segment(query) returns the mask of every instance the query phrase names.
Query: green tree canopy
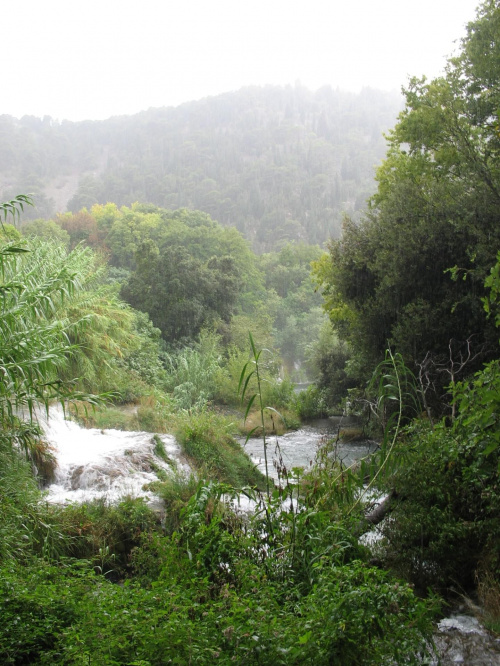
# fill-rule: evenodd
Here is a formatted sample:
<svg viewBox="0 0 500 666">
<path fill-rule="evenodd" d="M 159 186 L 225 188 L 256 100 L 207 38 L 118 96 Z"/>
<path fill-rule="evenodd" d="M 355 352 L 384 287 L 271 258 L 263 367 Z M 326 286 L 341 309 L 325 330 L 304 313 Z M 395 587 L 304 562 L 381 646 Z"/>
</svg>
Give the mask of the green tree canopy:
<svg viewBox="0 0 500 666">
<path fill-rule="evenodd" d="M 203 327 L 219 320 L 229 322 L 238 292 L 237 274 L 232 257 L 213 257 L 207 262 L 203 262 L 189 253 L 187 249 L 181 246 L 166 246 L 161 252 L 152 240 L 143 242 L 137 253 L 137 269 L 122 289 L 122 296 L 134 307 L 149 314 L 155 326 L 160 329 L 165 340 L 169 342 L 195 338 Z"/>
<path fill-rule="evenodd" d="M 448 62 L 445 75 L 432 81 L 412 79 L 405 91 L 406 105 L 394 130 L 390 132 L 387 158 L 377 172 L 378 188 L 364 221 L 358 225 L 346 219 L 342 238 L 330 244 L 329 257 L 316 265 L 316 278 L 324 286 L 328 309 L 335 327 L 348 340 L 368 371 L 380 359 L 387 344 L 393 345 L 414 365 L 420 363 L 429 352 L 437 363 L 449 356 L 450 340 L 471 340 L 475 351 L 494 347 L 494 327 L 486 321 L 479 297 L 484 295 L 484 279 L 495 259 L 500 242 L 500 171 L 498 165 L 500 89 L 500 9 L 496 2 L 489 0 L 480 5 L 475 21 L 469 24 L 459 55 Z"/>
</svg>

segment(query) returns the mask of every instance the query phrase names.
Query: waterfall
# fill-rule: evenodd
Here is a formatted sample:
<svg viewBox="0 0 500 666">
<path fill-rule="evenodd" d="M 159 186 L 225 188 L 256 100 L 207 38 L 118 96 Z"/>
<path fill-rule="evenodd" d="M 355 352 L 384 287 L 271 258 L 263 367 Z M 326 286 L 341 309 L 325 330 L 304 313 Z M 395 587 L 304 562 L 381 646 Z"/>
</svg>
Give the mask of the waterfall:
<svg viewBox="0 0 500 666">
<path fill-rule="evenodd" d="M 188 474 L 190 470 L 187 463 L 182 457 L 180 448 L 172 435 L 159 435 L 168 456 L 169 463 L 155 454 L 155 441 L 152 433 L 114 430 L 87 429 L 65 418 L 61 407 L 55 406 L 50 409 L 49 419 L 40 417 L 40 422 L 57 462 L 54 481 L 47 489 L 49 502 L 58 503 L 81 502 L 99 498 L 105 498 L 112 502 L 126 496 L 153 498 L 153 494 L 144 487 L 159 479 L 154 470 L 162 470 L 167 474 L 172 474 L 174 470 Z"/>
</svg>

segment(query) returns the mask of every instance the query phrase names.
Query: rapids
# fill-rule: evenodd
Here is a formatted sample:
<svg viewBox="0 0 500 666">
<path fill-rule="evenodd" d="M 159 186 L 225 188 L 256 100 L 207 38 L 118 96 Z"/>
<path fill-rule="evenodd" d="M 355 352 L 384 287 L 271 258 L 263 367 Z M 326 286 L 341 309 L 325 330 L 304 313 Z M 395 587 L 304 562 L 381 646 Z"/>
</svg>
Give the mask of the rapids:
<svg viewBox="0 0 500 666">
<path fill-rule="evenodd" d="M 170 464 L 155 454 L 155 441 L 152 433 L 114 430 L 85 429 L 73 421 L 65 419 L 62 409 L 58 407 L 51 407 L 49 420 L 39 418 L 47 440 L 57 461 L 54 482 L 48 486 L 48 501 L 56 503 L 81 502 L 104 497 L 110 501 L 116 501 L 121 497 L 128 495 L 135 497 L 142 496 L 152 500 L 152 495 L 144 486 L 159 479 L 154 468 L 163 470 L 168 474 L 172 474 L 173 470 L 189 473 L 189 467 L 186 461 L 182 458 L 180 448 L 172 435 L 161 435 L 160 438 L 168 455 Z"/>
<path fill-rule="evenodd" d="M 152 433 L 115 430 L 85 429 L 75 422 L 66 419 L 60 406 L 53 406 L 50 412 L 50 418 L 39 417 L 47 441 L 51 447 L 57 462 L 54 482 L 48 486 L 48 501 L 55 503 L 80 502 L 102 497 L 114 502 L 124 496 L 144 496 L 152 501 L 152 493 L 144 487 L 158 479 L 155 468 L 171 475 L 174 471 L 189 474 L 190 470 L 188 463 L 182 456 L 180 447 L 172 435 L 159 435 L 170 461 L 166 462 L 155 454 L 155 442 Z M 319 421 L 279 437 L 268 437 L 269 474 L 277 481 L 280 457 L 289 472 L 295 467 L 309 468 L 314 462 L 317 450 L 324 438 L 335 436 L 340 424 L 344 427 L 352 426 L 357 423 L 351 419 L 332 418 Z M 365 440 L 357 443 L 339 442 L 337 456 L 347 465 L 373 451 L 376 446 L 373 442 Z M 261 438 L 252 438 L 243 447 L 261 471 L 265 471 L 263 443 Z"/>
</svg>

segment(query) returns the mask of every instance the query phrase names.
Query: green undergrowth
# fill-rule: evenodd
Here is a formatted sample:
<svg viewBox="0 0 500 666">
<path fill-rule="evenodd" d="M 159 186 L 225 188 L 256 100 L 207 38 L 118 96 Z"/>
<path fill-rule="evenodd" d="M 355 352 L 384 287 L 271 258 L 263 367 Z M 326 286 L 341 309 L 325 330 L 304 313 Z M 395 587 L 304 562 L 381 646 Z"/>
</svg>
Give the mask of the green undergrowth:
<svg viewBox="0 0 500 666">
<path fill-rule="evenodd" d="M 263 487 L 263 477 L 232 435 L 235 429 L 234 423 L 222 415 L 211 411 L 206 410 L 196 414 L 192 414 L 189 419 L 183 420 L 179 425 L 175 434 L 183 452 L 202 476 L 230 483 L 238 487 L 247 486 Z"/>
<path fill-rule="evenodd" d="M 295 409 L 300 419 L 306 421 L 315 419 L 324 418 L 330 415 L 331 409 L 329 406 L 324 392 L 314 385 L 310 385 L 306 389 L 295 396 Z"/>
<path fill-rule="evenodd" d="M 197 561 L 190 561 L 179 539 L 164 538 L 148 545 L 161 558 L 160 572 L 150 586 L 131 582 L 123 586 L 113 584 L 86 567 L 84 562 L 67 562 L 64 567 L 34 560 L 22 568 L 14 564 L 2 567 L 0 649 L 4 664 L 145 664 L 156 666 L 167 664 L 314 664 L 320 666 L 335 663 L 346 665 L 399 663 L 418 664 L 417 655 L 426 647 L 422 632 L 428 630 L 424 605 L 415 598 L 409 588 L 397 584 L 380 571 L 367 567 L 358 561 L 323 571 L 312 594 L 297 598 L 286 584 L 270 579 L 250 560 L 243 556 L 234 561 L 234 570 L 230 580 L 216 584 L 208 577 L 202 575 Z M 230 541 L 223 544 L 227 550 L 234 546 Z"/>
<path fill-rule="evenodd" d="M 177 478 L 164 494 L 166 518 L 160 523 L 141 501 L 128 500 L 114 507 L 101 502 L 58 509 L 52 516 L 53 528 L 64 536 L 62 549 L 50 557 L 3 558 L 0 562 L 0 652 L 4 664 L 121 664 L 159 666 L 166 664 L 212 664 L 353 665 L 420 664 L 428 649 L 434 607 L 416 597 L 410 587 L 367 563 L 367 551 L 358 544 L 347 524 L 341 519 L 340 498 L 325 475 L 318 490 L 324 498 L 331 489 L 338 500 L 318 506 L 318 494 L 304 495 L 304 510 L 297 512 L 288 503 L 291 487 L 274 490 L 269 498 L 253 492 L 257 510 L 251 515 L 234 512 L 226 500 L 237 501 L 237 493 L 229 484 Z"/>
</svg>

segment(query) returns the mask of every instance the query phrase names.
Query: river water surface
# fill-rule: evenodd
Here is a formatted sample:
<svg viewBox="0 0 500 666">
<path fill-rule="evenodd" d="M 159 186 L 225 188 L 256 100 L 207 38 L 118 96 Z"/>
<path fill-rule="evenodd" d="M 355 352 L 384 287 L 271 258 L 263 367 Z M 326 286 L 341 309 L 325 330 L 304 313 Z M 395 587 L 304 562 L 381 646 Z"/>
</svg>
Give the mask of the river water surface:
<svg viewBox="0 0 500 666">
<path fill-rule="evenodd" d="M 328 439 L 337 438 L 340 429 L 347 429 L 359 426 L 359 421 L 352 417 L 338 417 L 317 420 L 303 426 L 298 430 L 278 436 L 267 436 L 268 469 L 270 475 L 277 481 L 278 473 L 276 463 L 281 459 L 289 472 L 295 467 L 300 467 L 307 471 L 314 464 L 318 448 Z M 336 448 L 336 454 L 339 460 L 347 467 L 355 461 L 372 453 L 377 449 L 377 444 L 371 440 L 365 440 L 347 441 L 339 438 Z M 245 443 L 245 439 L 239 439 L 244 449 L 262 472 L 265 473 L 265 462 L 263 442 L 262 438 L 252 438 Z"/>
</svg>

